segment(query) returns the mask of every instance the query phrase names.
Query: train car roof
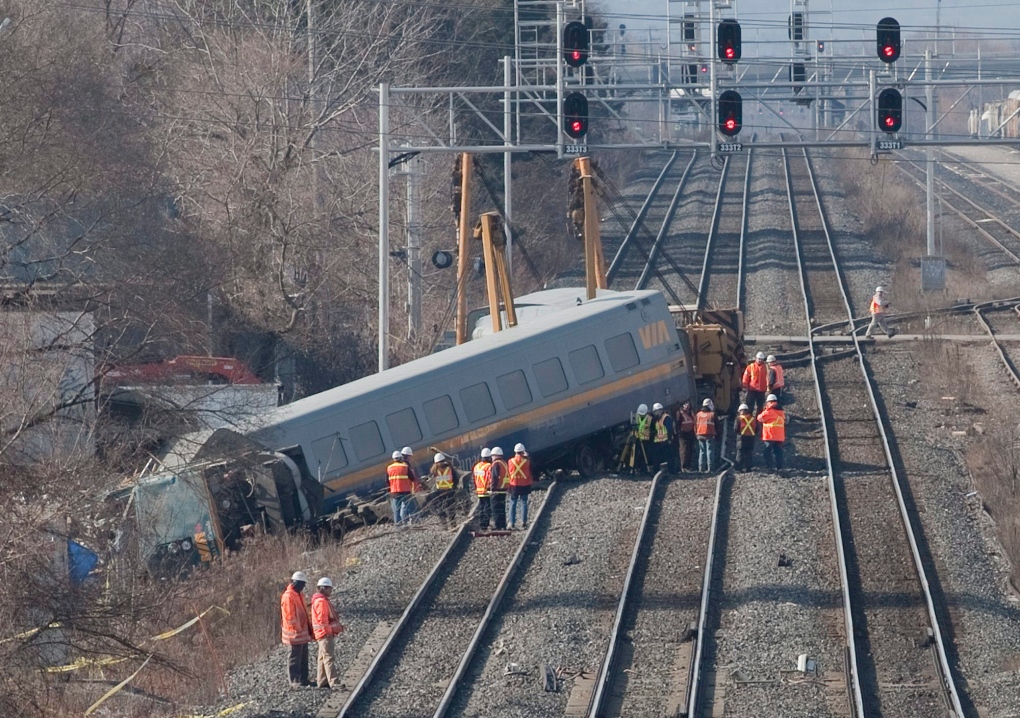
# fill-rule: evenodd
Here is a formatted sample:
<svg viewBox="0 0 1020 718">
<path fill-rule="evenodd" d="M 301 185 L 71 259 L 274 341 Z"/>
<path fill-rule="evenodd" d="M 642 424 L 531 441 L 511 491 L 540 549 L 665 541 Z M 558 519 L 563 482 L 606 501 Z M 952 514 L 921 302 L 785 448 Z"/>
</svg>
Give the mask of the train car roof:
<svg viewBox="0 0 1020 718">
<path fill-rule="evenodd" d="M 660 295 L 658 291 L 607 292 L 579 305 L 557 298 L 553 303 L 562 305 L 562 311 L 556 311 L 534 318 L 526 325 L 483 336 L 465 343 L 319 393 L 280 407 L 264 415 L 253 428 L 255 433 L 286 421 L 304 423 L 302 419 L 312 420 L 321 412 L 332 409 L 340 402 L 362 396 L 370 392 L 394 387 L 403 382 L 485 355 L 497 347 L 512 345 L 520 341 L 549 332 L 555 332 L 578 321 L 635 301 Z M 576 296 L 568 291 L 569 297 Z M 528 296 L 534 297 L 542 292 Z"/>
</svg>

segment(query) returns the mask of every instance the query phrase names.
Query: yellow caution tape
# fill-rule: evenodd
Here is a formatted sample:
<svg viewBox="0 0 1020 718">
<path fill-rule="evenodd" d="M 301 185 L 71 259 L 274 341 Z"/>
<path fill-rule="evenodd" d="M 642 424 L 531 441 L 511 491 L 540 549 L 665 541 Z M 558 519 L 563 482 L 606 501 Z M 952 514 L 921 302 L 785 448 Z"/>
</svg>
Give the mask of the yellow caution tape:
<svg viewBox="0 0 1020 718">
<path fill-rule="evenodd" d="M 118 692 L 140 673 L 151 659 L 152 655 L 150 654 L 138 669 L 125 679 L 105 693 L 101 698 L 94 703 L 85 711 L 84 715 L 88 716 L 92 713 L 103 703 L 109 698 Z"/>
<path fill-rule="evenodd" d="M 229 615 L 229 612 L 217 606 L 212 606 L 175 629 L 162 633 L 149 639 L 155 641 L 164 640 L 178 634 L 194 625 L 203 617 L 214 610 L 219 610 Z"/>
<path fill-rule="evenodd" d="M 62 625 L 58 622 L 53 622 L 41 627 L 37 627 L 16 635 L 2 640 L 0 640 L 0 644 L 12 641 L 26 639 L 31 637 L 44 630 L 60 627 Z"/>
<path fill-rule="evenodd" d="M 214 714 L 209 714 L 185 716 L 181 716 L 181 718 L 224 718 L 241 710 L 250 705 L 250 702 L 245 702 L 222 710 Z"/>
</svg>

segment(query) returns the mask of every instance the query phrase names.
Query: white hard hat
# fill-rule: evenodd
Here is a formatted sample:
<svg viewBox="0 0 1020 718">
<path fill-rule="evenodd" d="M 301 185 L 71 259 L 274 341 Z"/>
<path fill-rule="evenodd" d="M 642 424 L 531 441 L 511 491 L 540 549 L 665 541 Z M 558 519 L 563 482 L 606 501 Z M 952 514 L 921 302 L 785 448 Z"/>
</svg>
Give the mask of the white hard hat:
<svg viewBox="0 0 1020 718">
<path fill-rule="evenodd" d="M 654 403 L 652 407 L 653 412 L 654 411 L 660 411 L 664 408 L 662 404 L 660 403 Z"/>
<path fill-rule="evenodd" d="M 329 577 L 323 577 L 318 580 L 317 585 L 319 587 L 328 587 L 333 588 L 333 583 Z"/>
<path fill-rule="evenodd" d="M 291 575 L 291 580 L 295 582 L 303 582 L 307 583 L 307 576 L 305 572 L 301 571 L 296 571 Z"/>
<path fill-rule="evenodd" d="M 769 394 L 766 398 L 766 402 L 778 402 L 777 396 L 773 394 Z"/>
<path fill-rule="evenodd" d="M 517 453 L 522 453 L 526 452 L 525 444 L 521 443 L 517 443 L 514 447 L 514 452 Z"/>
<path fill-rule="evenodd" d="M 440 452 L 441 453 L 436 453 L 434 456 L 434 463 L 439 463 L 446 460 L 446 456 L 442 453 Z"/>
<path fill-rule="evenodd" d="M 875 292 L 878 293 L 884 293 L 884 287 L 882 286 L 877 286 Z"/>
<path fill-rule="evenodd" d="M 777 360 L 775 356 L 776 355 L 768 355 L 767 359 L 766 357 L 766 362 L 769 363 L 775 363 Z"/>
<path fill-rule="evenodd" d="M 738 410 L 739 411 L 749 411 L 749 407 L 747 404 L 743 403 L 739 405 Z"/>
<path fill-rule="evenodd" d="M 758 360 L 763 360 L 767 357 L 766 356 L 763 352 L 757 352 L 756 356 L 755 354 L 755 359 Z"/>
<path fill-rule="evenodd" d="M 643 403 L 638 406 L 637 410 L 637 414 L 640 416 L 646 415 L 648 412 L 648 408 L 646 404 Z"/>
<path fill-rule="evenodd" d="M 491 450 L 491 456 L 503 456 L 503 451 L 500 447 L 496 446 L 498 447 L 493 447 Z"/>
<path fill-rule="evenodd" d="M 483 448 L 481 451 L 481 457 L 484 458 L 488 458 L 491 456 L 491 452 L 489 448 Z"/>
<path fill-rule="evenodd" d="M 412 447 L 406 446 L 401 450 L 401 454 L 405 456 L 413 456 L 413 452 L 411 448 Z"/>
<path fill-rule="evenodd" d="M 400 451 L 394 451 L 390 457 L 394 460 L 398 460 L 402 459 L 402 455 Z"/>
<path fill-rule="evenodd" d="M 702 406 L 705 407 L 713 407 L 713 403 L 711 399 L 707 398 L 703 400 Z"/>
</svg>

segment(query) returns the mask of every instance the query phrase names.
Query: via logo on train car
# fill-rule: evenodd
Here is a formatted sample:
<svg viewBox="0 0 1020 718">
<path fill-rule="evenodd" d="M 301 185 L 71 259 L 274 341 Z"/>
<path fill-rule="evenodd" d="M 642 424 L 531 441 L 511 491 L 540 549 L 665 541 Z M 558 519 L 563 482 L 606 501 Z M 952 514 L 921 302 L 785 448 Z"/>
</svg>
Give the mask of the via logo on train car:
<svg viewBox="0 0 1020 718">
<path fill-rule="evenodd" d="M 643 345 L 646 350 L 658 345 L 670 342 L 670 336 L 665 319 L 660 321 L 648 324 L 639 328 L 638 331 Z"/>
</svg>

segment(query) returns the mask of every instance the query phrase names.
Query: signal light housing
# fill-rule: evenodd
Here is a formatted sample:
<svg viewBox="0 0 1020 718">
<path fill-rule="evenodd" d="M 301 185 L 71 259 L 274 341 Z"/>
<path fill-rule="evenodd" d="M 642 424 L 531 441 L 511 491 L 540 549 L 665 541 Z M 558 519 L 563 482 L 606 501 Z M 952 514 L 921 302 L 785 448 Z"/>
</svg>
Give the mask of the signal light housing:
<svg viewBox="0 0 1020 718">
<path fill-rule="evenodd" d="M 879 93 L 877 104 L 877 116 L 879 129 L 887 133 L 895 133 L 901 129 L 903 118 L 903 99 L 901 93 L 893 88 L 886 88 Z"/>
<path fill-rule="evenodd" d="M 901 49 L 901 40 L 900 25 L 894 18 L 886 17 L 879 21 L 877 25 L 877 53 L 880 60 L 885 63 L 890 64 L 894 62 L 900 57 Z"/>
<path fill-rule="evenodd" d="M 589 52 L 589 30 L 583 22 L 576 21 L 565 24 L 563 31 L 563 50 L 565 63 L 571 67 L 579 67 L 587 63 Z"/>
<path fill-rule="evenodd" d="M 741 29 L 739 23 L 733 19 L 725 19 L 720 22 L 717 28 L 717 54 L 719 59 L 726 64 L 733 64 L 739 61 L 741 57 Z"/>
<path fill-rule="evenodd" d="M 563 103 L 563 130 L 566 135 L 574 139 L 582 139 L 588 131 L 588 117 L 589 107 L 587 98 L 582 93 L 574 92 L 565 96 Z"/>
<path fill-rule="evenodd" d="M 727 90 L 720 95 L 718 103 L 718 131 L 728 137 L 736 136 L 742 129 L 742 96 L 734 90 Z"/>
</svg>

